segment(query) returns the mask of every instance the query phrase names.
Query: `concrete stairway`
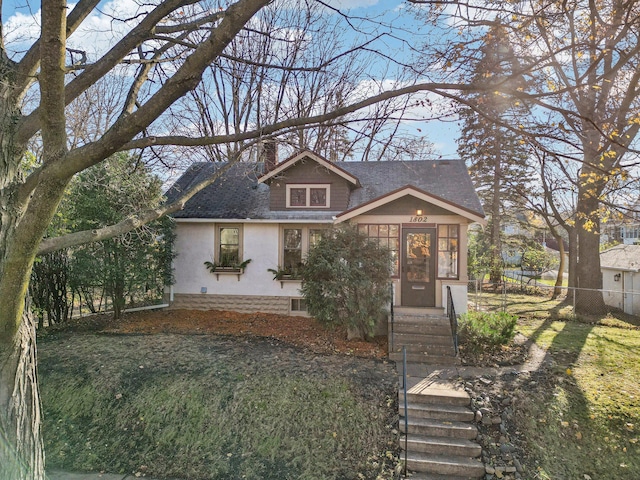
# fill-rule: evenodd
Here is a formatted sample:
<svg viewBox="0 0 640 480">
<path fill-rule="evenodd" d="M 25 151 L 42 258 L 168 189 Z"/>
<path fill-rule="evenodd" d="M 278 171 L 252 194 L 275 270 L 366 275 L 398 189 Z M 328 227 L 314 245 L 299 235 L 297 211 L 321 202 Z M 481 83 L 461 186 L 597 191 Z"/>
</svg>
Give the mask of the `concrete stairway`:
<svg viewBox="0 0 640 480">
<path fill-rule="evenodd" d="M 473 423 L 474 415 L 470 408 L 470 398 L 466 392 L 445 383 L 439 383 L 427 378 L 407 391 L 407 409 L 405 413 L 403 392 L 399 393 L 400 419 L 400 430 L 402 434 L 399 445 L 407 451 L 407 469 L 412 472 L 411 480 L 465 480 L 482 478 L 485 474 L 484 464 L 477 458 L 481 456 L 481 447 L 474 440 L 477 436 L 477 428 Z M 408 427 L 405 427 L 405 418 L 407 414 Z M 400 457 L 404 461 L 404 451 Z"/>
<path fill-rule="evenodd" d="M 411 309 L 404 308 L 395 310 L 393 322 L 389 322 L 388 332 L 389 344 L 389 359 L 398 362 L 402 362 L 402 347 L 405 346 L 407 350 L 407 362 L 413 364 L 421 364 L 445 366 L 457 365 L 457 360 L 449 320 L 442 309 Z"/>
</svg>

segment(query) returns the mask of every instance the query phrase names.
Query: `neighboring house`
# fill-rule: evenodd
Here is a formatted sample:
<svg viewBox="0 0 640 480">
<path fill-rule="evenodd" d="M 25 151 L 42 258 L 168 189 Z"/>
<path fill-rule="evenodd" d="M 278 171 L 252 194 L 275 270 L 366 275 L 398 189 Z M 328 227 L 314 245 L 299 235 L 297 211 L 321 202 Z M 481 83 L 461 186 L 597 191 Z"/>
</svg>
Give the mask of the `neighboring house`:
<svg viewBox="0 0 640 480">
<path fill-rule="evenodd" d="M 330 162 L 310 151 L 302 151 L 277 164 L 273 147 L 263 163 L 235 163 L 211 185 L 194 196 L 182 210 L 173 215 L 176 221 L 176 257 L 174 261 L 175 282 L 168 292 L 172 306 L 182 308 L 204 308 L 297 315 L 305 314 L 305 303 L 299 291 L 301 283 L 297 272 L 307 252 L 327 227 L 346 222 L 357 224 L 360 230 L 391 250 L 393 257 L 393 273 L 394 303 L 399 306 L 440 307 L 446 304 L 445 287 L 452 286 L 457 313 L 467 311 L 467 230 L 469 223 L 484 223 L 484 214 L 463 161 L 357 162 Z M 191 166 L 167 193 L 170 200 L 196 182 L 224 168 L 224 164 L 202 163 Z M 206 268 L 205 261 L 217 266 L 213 273 Z"/>
<path fill-rule="evenodd" d="M 640 199 L 634 203 L 625 207 L 628 211 L 627 215 L 621 218 L 615 217 L 603 222 L 602 231 L 600 238 L 601 243 L 608 243 L 619 242 L 628 245 L 640 244 Z"/>
<path fill-rule="evenodd" d="M 628 218 L 623 220 L 609 221 L 604 224 L 602 229 L 602 233 L 600 237 L 602 243 L 608 243 L 617 242 L 629 245 L 640 244 L 640 221 L 634 217 L 635 218 Z"/>
<path fill-rule="evenodd" d="M 640 245 L 627 245 L 621 244 L 600 253 L 600 258 L 603 281 L 604 299 L 606 304 L 623 310 L 626 314 L 640 315 Z"/>
</svg>

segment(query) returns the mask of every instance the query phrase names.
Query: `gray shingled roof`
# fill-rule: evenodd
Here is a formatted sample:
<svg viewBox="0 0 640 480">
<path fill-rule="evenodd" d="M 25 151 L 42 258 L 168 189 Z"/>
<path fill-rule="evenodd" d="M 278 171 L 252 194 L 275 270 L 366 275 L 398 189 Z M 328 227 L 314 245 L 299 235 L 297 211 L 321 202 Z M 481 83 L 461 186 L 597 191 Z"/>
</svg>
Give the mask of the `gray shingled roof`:
<svg viewBox="0 0 640 480">
<path fill-rule="evenodd" d="M 640 271 L 640 245 L 618 245 L 600 253 L 601 267 L 626 271 Z"/>
<path fill-rule="evenodd" d="M 356 177 L 360 180 L 362 188 L 356 189 L 351 195 L 349 208 L 351 209 L 406 186 L 412 186 L 449 202 L 453 203 L 481 216 L 485 215 L 468 173 L 465 163 L 461 160 L 426 160 L 428 161 L 360 162 L 340 162 L 336 164 Z"/>
<path fill-rule="evenodd" d="M 433 161 L 390 162 L 339 162 L 335 164 L 358 178 L 362 186 L 352 191 L 350 199 L 349 210 L 406 186 L 412 186 L 484 217 L 484 212 L 474 189 L 463 160 L 439 160 Z M 283 211 L 273 212 L 269 210 L 269 186 L 257 181 L 262 172 L 262 163 L 237 163 L 211 185 L 197 194 L 188 202 L 183 210 L 172 214 L 177 218 L 255 219 L 312 220 L 329 221 L 341 211 Z M 166 193 L 169 201 L 205 177 L 213 174 L 225 164 L 199 163 L 189 168 Z"/>
<path fill-rule="evenodd" d="M 229 219 L 262 218 L 256 215 L 263 215 L 269 210 L 269 189 L 267 185 L 258 184 L 257 179 L 262 173 L 262 164 L 250 163 L 237 163 L 210 185 L 198 193 L 187 202 L 184 209 L 173 214 L 177 218 L 212 218 Z M 220 169 L 226 167 L 225 163 L 198 163 L 191 166 L 176 182 L 167 192 L 167 198 L 170 202 L 190 187 L 213 175 Z"/>
</svg>

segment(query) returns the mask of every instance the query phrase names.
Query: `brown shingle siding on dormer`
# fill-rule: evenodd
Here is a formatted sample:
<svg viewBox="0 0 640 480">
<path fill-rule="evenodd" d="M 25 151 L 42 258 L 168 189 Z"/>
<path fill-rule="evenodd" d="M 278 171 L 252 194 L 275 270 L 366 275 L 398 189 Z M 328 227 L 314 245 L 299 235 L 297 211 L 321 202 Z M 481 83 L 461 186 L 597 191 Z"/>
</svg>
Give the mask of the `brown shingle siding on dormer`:
<svg viewBox="0 0 640 480">
<path fill-rule="evenodd" d="M 274 211 L 287 210 L 286 203 L 286 188 L 287 184 L 305 185 L 322 184 L 330 184 L 330 201 L 327 210 L 340 211 L 347 209 L 349 202 L 349 186 L 346 180 L 322 167 L 312 160 L 302 160 L 269 181 L 270 195 L 270 210 Z M 299 211 L 307 208 L 295 208 Z M 315 208 L 312 210 L 319 210 Z"/>
</svg>

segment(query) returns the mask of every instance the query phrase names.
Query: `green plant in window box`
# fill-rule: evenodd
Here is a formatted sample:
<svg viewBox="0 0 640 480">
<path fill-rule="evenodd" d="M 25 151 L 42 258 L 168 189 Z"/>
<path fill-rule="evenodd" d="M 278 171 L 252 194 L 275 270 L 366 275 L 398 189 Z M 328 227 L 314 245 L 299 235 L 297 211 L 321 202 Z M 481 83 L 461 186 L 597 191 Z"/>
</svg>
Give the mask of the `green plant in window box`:
<svg viewBox="0 0 640 480">
<path fill-rule="evenodd" d="M 215 262 L 205 261 L 204 264 L 209 271 L 213 273 L 224 271 L 237 272 L 242 272 L 246 267 L 252 260 L 248 259 L 242 262 L 238 263 L 236 258 L 235 262 L 227 260 L 228 261 Z"/>
<path fill-rule="evenodd" d="M 302 272 L 305 265 L 301 263 L 296 266 L 289 266 L 283 267 L 279 266 L 275 269 L 268 269 L 268 271 L 274 275 L 273 280 L 300 280 L 302 277 Z"/>
</svg>

